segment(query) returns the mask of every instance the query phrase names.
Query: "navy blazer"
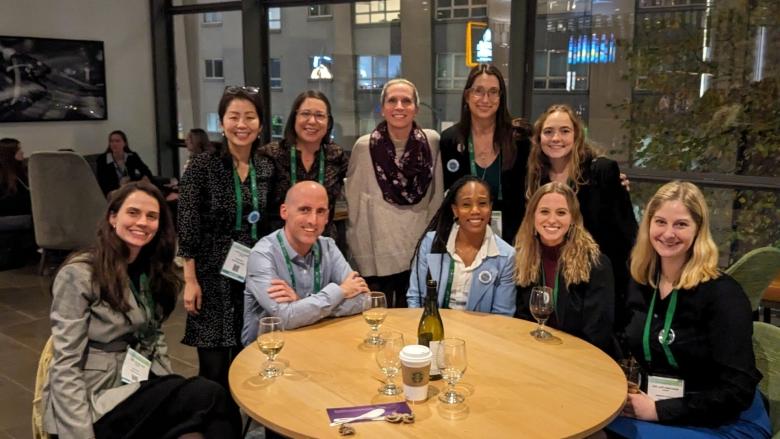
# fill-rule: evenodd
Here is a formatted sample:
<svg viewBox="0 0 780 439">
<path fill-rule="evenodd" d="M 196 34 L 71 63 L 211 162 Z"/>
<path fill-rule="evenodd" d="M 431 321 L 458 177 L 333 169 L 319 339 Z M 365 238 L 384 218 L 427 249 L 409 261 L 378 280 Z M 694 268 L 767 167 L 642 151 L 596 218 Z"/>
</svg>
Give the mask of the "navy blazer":
<svg viewBox="0 0 780 439">
<path fill-rule="evenodd" d="M 467 310 L 513 316 L 516 309 L 516 289 L 514 281 L 515 249 L 495 234 L 493 236 L 499 252 L 498 256 L 484 258 L 479 267 L 475 269 L 468 295 Z M 442 305 L 449 274 L 449 267 L 451 256 L 447 253 L 431 253 L 431 248 L 435 231 L 427 232 L 421 244 L 411 272 L 409 289 L 407 293 L 407 301 L 410 308 L 421 307 L 425 291 L 426 276 L 429 270 L 432 278 L 438 282 L 438 304 Z M 489 278 L 485 281 L 488 276 L 481 273 L 489 273 Z"/>
</svg>

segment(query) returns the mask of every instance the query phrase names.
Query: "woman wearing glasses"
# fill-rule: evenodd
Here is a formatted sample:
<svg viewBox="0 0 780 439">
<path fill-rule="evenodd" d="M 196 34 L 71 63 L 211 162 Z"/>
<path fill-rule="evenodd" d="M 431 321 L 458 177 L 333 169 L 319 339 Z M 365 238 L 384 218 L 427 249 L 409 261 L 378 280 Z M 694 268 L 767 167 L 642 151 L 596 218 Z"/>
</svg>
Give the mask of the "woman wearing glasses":
<svg viewBox="0 0 780 439">
<path fill-rule="evenodd" d="M 220 149 L 193 156 L 180 184 L 178 223 L 179 227 L 179 256 L 184 257 L 184 306 L 188 314 L 183 344 L 197 347 L 199 363 L 199 374 L 228 387 L 228 369 L 232 360 L 242 347 L 240 338 L 243 321 L 243 297 L 244 285 L 240 268 L 254 243 L 269 231 L 264 220 L 269 180 L 273 170 L 270 159 L 258 153 L 263 107 L 261 97 L 255 87 L 227 87 L 219 103 L 218 111 L 223 131 L 223 143 Z"/>
<path fill-rule="evenodd" d="M 467 79 L 462 97 L 460 121 L 441 134 L 441 152 L 445 188 L 450 188 L 454 182 L 464 175 L 473 175 L 488 182 L 494 200 L 492 225 L 495 229 L 500 223 L 501 237 L 508 242 L 512 242 L 522 219 L 526 199 L 521 191 L 525 184 L 527 159 L 530 148 L 531 127 L 525 120 L 517 118 L 513 121 L 507 109 L 506 85 L 500 71 L 494 65 L 480 64 L 472 69 Z"/>
<path fill-rule="evenodd" d="M 330 140 L 333 122 L 329 100 L 321 91 L 307 90 L 298 95 L 294 101 L 284 131 L 284 138 L 277 142 L 272 142 L 261 147 L 260 152 L 269 157 L 274 164 L 274 174 L 269 189 L 268 215 L 271 231 L 283 227 L 284 223 L 279 215 L 279 209 L 289 188 L 299 181 L 308 180 L 317 181 L 327 188 L 329 201 L 329 222 L 323 234 L 336 239 L 336 228 L 332 218 L 335 212 L 335 203 L 341 193 L 348 163 L 341 147 Z"/>
<path fill-rule="evenodd" d="M 409 80 L 393 79 L 386 83 L 381 92 L 381 111 L 384 119 L 372 133 L 360 137 L 354 145 L 349 163 L 346 186 L 349 214 L 347 241 L 358 270 L 372 290 L 385 292 L 391 307 L 406 307 L 406 292 L 410 274 L 409 265 L 418 239 L 441 204 L 443 191 L 438 143 L 439 137 L 435 131 L 420 128 L 414 120 L 419 108 L 419 98 L 416 87 Z"/>
</svg>

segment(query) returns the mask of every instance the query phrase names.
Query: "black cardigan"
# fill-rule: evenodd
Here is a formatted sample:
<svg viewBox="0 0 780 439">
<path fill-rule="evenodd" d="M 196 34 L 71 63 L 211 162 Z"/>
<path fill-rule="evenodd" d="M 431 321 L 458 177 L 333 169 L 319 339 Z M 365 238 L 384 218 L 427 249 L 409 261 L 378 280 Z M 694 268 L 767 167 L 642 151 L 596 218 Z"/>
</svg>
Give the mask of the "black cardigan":
<svg viewBox="0 0 780 439">
<path fill-rule="evenodd" d="M 613 334 L 614 297 L 612 269 L 609 259 L 603 254 L 599 256 L 598 264 L 592 268 L 589 281 L 575 284 L 567 288 L 562 274 L 559 274 L 559 289 L 556 310 L 550 321 L 550 326 L 583 339 L 597 347 L 615 359 L 618 355 L 616 340 Z M 526 287 L 518 286 L 517 305 L 516 317 L 531 321 L 535 321 L 529 309 L 529 303 L 531 290 L 535 285 L 530 285 Z"/>
<path fill-rule="evenodd" d="M 109 163 L 107 158 L 111 155 L 110 151 L 97 157 L 97 176 L 98 182 L 105 195 L 114 190 L 119 188 L 120 184 L 120 180 L 117 175 L 115 162 Z M 137 181 L 145 177 L 152 179 L 153 175 L 147 165 L 141 160 L 140 156 L 133 152 L 127 152 L 125 165 L 127 174 L 131 181 Z"/>
<path fill-rule="evenodd" d="M 650 334 L 651 364 L 644 360 L 642 337 L 650 301 L 654 292 L 654 288 L 631 281 L 628 293 L 629 323 L 625 331 L 631 352 L 643 369 L 643 389 L 646 385 L 646 373 L 680 377 L 685 380 L 684 397 L 655 402 L 660 423 L 693 426 L 716 427 L 734 422 L 742 411 L 746 410 L 752 403 L 757 386 L 762 376 L 756 367 L 752 343 L 752 315 L 749 301 L 740 285 L 728 275 L 723 274 L 716 279 L 704 282 L 692 289 L 679 291 L 677 307 L 671 327 L 675 334 L 674 340 L 669 346 L 679 367 L 679 371 L 668 364 L 657 335 L 662 329 L 670 297 L 656 301 Z"/>
<path fill-rule="evenodd" d="M 520 126 L 515 126 L 514 133 L 514 142 L 517 152 L 514 164 L 508 169 L 503 169 L 501 173 L 502 189 L 502 201 L 494 200 L 493 210 L 502 211 L 502 238 L 510 244 L 514 243 L 516 233 L 522 221 L 525 210 L 525 183 L 527 171 L 527 162 L 530 151 L 530 140 L 526 131 Z M 450 127 L 442 132 L 440 142 L 440 153 L 441 157 L 445 190 L 449 189 L 458 179 L 470 173 L 470 165 L 467 140 L 462 138 L 459 123 Z"/>
</svg>

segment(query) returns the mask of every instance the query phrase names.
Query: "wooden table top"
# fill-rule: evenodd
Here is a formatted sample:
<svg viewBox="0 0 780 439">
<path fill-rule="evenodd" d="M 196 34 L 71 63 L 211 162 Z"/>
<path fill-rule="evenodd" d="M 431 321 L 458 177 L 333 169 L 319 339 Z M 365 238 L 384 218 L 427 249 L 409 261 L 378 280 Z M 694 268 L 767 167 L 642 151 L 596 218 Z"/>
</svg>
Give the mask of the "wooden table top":
<svg viewBox="0 0 780 439">
<path fill-rule="evenodd" d="M 536 323 L 496 315 L 441 309 L 446 336 L 466 339 L 468 367 L 458 389 L 466 393 L 465 403 L 451 407 L 438 401 L 436 394 L 424 402 L 410 405 L 416 417 L 415 424 L 392 424 L 380 421 L 355 423 L 356 437 L 408 438 L 413 437 L 535 437 L 583 437 L 601 429 L 619 414 L 626 397 L 627 383 L 619 366 L 599 349 L 577 338 L 556 330 L 552 331 L 560 342 L 548 344 L 537 341 L 529 335 Z M 369 329 L 361 315 L 328 320 L 318 324 L 285 332 L 285 345 L 278 359 L 289 364 L 283 377 L 264 379 L 258 374 L 266 358 L 254 343 L 245 348 L 231 365 L 229 376 L 230 388 L 236 402 L 255 420 L 285 435 L 296 437 L 339 437 L 338 427 L 330 427 L 326 408 L 346 407 L 389 402 L 399 399 L 378 395 L 381 375 L 372 350 L 361 345 Z M 402 331 L 407 344 L 414 344 L 421 309 L 391 309 L 382 328 Z M 431 382 L 429 395 L 440 392 L 447 384 L 442 380 Z M 401 384 L 400 375 L 395 382 Z"/>
</svg>

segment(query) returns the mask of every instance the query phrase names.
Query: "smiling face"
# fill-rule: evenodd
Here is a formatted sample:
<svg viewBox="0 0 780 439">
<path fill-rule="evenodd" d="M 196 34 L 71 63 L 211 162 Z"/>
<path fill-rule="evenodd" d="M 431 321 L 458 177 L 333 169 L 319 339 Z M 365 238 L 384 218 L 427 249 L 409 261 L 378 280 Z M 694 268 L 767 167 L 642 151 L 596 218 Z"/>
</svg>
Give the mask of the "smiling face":
<svg viewBox="0 0 780 439">
<path fill-rule="evenodd" d="M 257 138 L 261 130 L 261 122 L 254 104 L 250 101 L 245 99 L 237 98 L 231 101 L 227 107 L 222 122 L 221 120 L 225 136 L 231 148 L 249 148 Z"/>
<path fill-rule="evenodd" d="M 410 128 L 418 111 L 418 107 L 414 101 L 414 90 L 407 84 L 397 83 L 389 86 L 386 90 L 381 112 L 389 127 L 399 130 L 408 129 Z"/>
<path fill-rule="evenodd" d="M 546 156 L 552 160 L 557 159 L 569 159 L 573 148 L 575 134 L 573 124 L 568 114 L 561 111 L 556 111 L 549 115 L 543 123 L 540 138 L 540 143 L 542 151 Z"/>
<path fill-rule="evenodd" d="M 115 133 L 110 135 L 109 140 L 109 146 L 111 151 L 113 155 L 117 156 L 123 154 L 124 149 L 126 145 L 125 141 L 120 134 Z"/>
<path fill-rule="evenodd" d="M 470 88 L 466 91 L 467 95 L 467 102 L 470 113 L 473 118 L 484 119 L 494 118 L 498 109 L 500 100 L 500 86 L 498 77 L 484 73 L 476 77 Z"/>
<path fill-rule="evenodd" d="M 490 221 L 492 209 L 489 190 L 485 185 L 473 181 L 467 183 L 459 189 L 455 199 L 455 204 L 451 205 L 453 213 L 461 230 L 472 233 L 484 233 Z"/>
<path fill-rule="evenodd" d="M 143 191 L 137 190 L 127 196 L 117 212 L 110 213 L 109 222 L 114 229 L 117 235 L 129 248 L 131 261 L 137 256 L 141 249 L 153 239 L 159 227 L 160 209 L 159 203 L 155 198 Z"/>
<path fill-rule="evenodd" d="M 326 104 L 322 100 L 314 98 L 306 98 L 301 104 L 296 112 L 295 128 L 296 138 L 299 143 L 312 144 L 320 145 L 322 140 L 327 131 L 328 123 L 328 113 Z"/>
<path fill-rule="evenodd" d="M 284 231 L 288 241 L 300 256 L 307 254 L 323 231 L 329 219 L 328 197 L 324 187 L 315 182 L 306 181 L 294 185 L 289 191 L 284 204 L 280 208 L 280 216 L 285 222 Z"/>
<path fill-rule="evenodd" d="M 556 246 L 562 243 L 572 223 L 572 216 L 568 204 L 564 195 L 557 193 L 548 193 L 541 197 L 534 213 L 534 225 L 542 243 L 547 246 Z"/>
<path fill-rule="evenodd" d="M 653 214 L 650 221 L 649 236 L 653 248 L 662 259 L 677 260 L 685 260 L 697 234 L 698 228 L 690 212 L 680 200 L 664 201 Z"/>
</svg>

